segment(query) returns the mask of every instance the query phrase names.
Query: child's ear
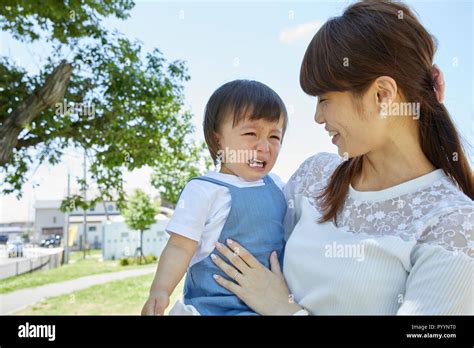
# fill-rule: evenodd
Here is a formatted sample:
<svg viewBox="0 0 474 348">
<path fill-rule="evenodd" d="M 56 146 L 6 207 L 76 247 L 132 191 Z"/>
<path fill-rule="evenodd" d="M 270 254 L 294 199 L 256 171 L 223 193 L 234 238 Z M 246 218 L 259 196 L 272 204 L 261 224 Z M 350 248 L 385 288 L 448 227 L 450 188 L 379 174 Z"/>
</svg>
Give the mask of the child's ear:
<svg viewBox="0 0 474 348">
<path fill-rule="evenodd" d="M 216 143 L 219 149 L 221 146 L 220 135 L 218 133 L 214 132 L 214 138 Z"/>
</svg>

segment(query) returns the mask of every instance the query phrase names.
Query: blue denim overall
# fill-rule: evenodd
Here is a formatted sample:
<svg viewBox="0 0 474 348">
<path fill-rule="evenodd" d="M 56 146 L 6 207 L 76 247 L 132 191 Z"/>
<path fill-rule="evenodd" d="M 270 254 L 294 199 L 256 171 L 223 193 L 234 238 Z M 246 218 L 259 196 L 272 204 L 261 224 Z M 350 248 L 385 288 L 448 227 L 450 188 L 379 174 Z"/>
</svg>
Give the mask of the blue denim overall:
<svg viewBox="0 0 474 348">
<path fill-rule="evenodd" d="M 226 239 L 229 238 L 239 243 L 261 262 L 265 267 L 269 268 L 269 258 L 272 251 L 276 250 L 281 266 L 283 261 L 284 241 L 283 221 L 286 211 L 286 201 L 284 195 L 270 177 L 267 175 L 263 177 L 264 185 L 253 187 L 240 188 L 208 177 L 198 177 L 190 179 L 202 180 L 227 187 L 231 195 L 231 206 L 229 214 L 220 234 L 218 241 L 226 245 Z M 216 266 L 209 256 L 190 267 L 187 272 L 184 288 L 184 304 L 193 305 L 201 315 L 257 315 L 235 295 L 218 284 L 213 277 L 213 274 L 217 274 L 225 278 L 230 279 L 221 269 Z M 228 260 L 215 248 L 213 253 L 219 255 L 224 261 Z"/>
</svg>

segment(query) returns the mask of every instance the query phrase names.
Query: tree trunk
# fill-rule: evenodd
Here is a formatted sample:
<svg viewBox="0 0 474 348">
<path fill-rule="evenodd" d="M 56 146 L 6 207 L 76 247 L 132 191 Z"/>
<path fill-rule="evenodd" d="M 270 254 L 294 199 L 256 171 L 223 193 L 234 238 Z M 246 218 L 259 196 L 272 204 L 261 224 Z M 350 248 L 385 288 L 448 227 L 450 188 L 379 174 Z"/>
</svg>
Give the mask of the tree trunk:
<svg viewBox="0 0 474 348">
<path fill-rule="evenodd" d="M 141 265 L 142 256 L 144 259 L 143 248 L 143 232 L 145 231 L 141 230 L 140 233 L 140 257 L 139 255 L 140 259 L 140 263 Z"/>
<path fill-rule="evenodd" d="M 18 141 L 18 136 L 24 127 L 33 121 L 40 113 L 63 99 L 67 87 L 73 70 L 72 65 L 63 60 L 47 78 L 43 86 L 39 87 L 10 114 L 3 123 L 0 128 L 0 165 L 4 165 L 8 163 L 15 147 Z"/>
</svg>

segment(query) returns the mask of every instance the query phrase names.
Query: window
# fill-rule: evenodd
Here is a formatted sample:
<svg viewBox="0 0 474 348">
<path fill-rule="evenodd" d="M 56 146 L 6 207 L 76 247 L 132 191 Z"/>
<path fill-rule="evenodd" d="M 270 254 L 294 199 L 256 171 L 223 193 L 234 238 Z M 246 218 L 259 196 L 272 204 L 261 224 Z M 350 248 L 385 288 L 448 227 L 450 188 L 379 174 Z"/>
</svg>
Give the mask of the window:
<svg viewBox="0 0 474 348">
<path fill-rule="evenodd" d="M 57 221 L 57 219 L 54 215 L 53 219 L 53 223 L 56 223 Z"/>
<path fill-rule="evenodd" d="M 95 210 L 95 206 L 91 207 L 89 210 L 90 212 L 94 212 Z"/>
<path fill-rule="evenodd" d="M 95 232 L 97 230 L 96 227 L 97 226 L 89 226 L 88 228 L 89 232 Z"/>
<path fill-rule="evenodd" d="M 109 211 L 113 211 L 114 210 L 114 206 L 115 205 L 111 204 L 110 205 L 109 204 L 107 208 L 108 210 Z"/>
</svg>

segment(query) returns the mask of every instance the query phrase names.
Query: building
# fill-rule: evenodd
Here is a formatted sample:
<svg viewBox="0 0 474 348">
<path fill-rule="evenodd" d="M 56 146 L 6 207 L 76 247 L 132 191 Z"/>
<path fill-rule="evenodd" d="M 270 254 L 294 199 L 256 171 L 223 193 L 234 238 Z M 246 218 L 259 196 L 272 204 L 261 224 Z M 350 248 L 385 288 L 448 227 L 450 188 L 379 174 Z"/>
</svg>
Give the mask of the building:
<svg viewBox="0 0 474 348">
<path fill-rule="evenodd" d="M 65 218 L 64 214 L 59 209 L 61 202 L 60 200 L 37 200 L 34 206 L 35 210 L 34 233 L 34 240 L 37 242 L 41 240 L 57 234 L 63 236 L 63 231 L 65 224 Z"/>
<path fill-rule="evenodd" d="M 39 242 L 54 235 L 64 236 L 65 224 L 65 213 L 60 212 L 61 200 L 39 200 L 35 202 L 34 242 Z M 102 202 L 91 208 L 86 211 L 87 237 L 87 242 L 91 248 L 100 248 L 102 243 L 102 236 L 101 229 L 102 223 L 109 220 L 113 220 L 120 215 L 115 202 Z M 82 209 L 78 208 L 69 213 L 69 222 L 70 230 L 73 234 L 70 239 L 70 244 L 73 249 L 79 249 L 84 238 L 83 213 Z"/>
<path fill-rule="evenodd" d="M 134 257 L 137 249 L 140 245 L 140 231 L 131 230 L 125 223 L 121 216 L 113 221 L 104 221 L 102 224 L 102 241 L 103 239 L 102 251 L 103 259 L 118 259 L 126 257 Z M 148 255 L 152 254 L 159 258 L 170 236 L 165 232 L 165 228 L 169 220 L 165 215 L 159 214 L 155 216 L 156 223 L 151 226 L 150 229 L 143 232 L 143 254 Z"/>
<path fill-rule="evenodd" d="M 28 234 L 33 231 L 33 222 L 9 222 L 7 223 L 0 223 L 0 235 L 3 236 L 7 236 L 9 241 L 13 241 L 13 240 L 21 238 L 23 235 Z"/>
<path fill-rule="evenodd" d="M 129 256 L 133 256 L 140 242 L 140 233 L 129 229 L 120 213 L 115 202 L 102 202 L 91 208 L 86 212 L 87 234 L 87 243 L 89 248 L 98 249 L 103 248 L 104 258 L 123 258 L 127 252 Z M 64 213 L 60 211 L 61 200 L 45 201 L 38 200 L 35 204 L 35 221 L 34 225 L 35 235 L 34 241 L 38 242 L 57 234 L 64 236 L 66 218 Z M 169 218 L 159 213 L 156 217 L 157 222 L 148 230 L 143 233 L 144 255 L 153 254 L 159 256 L 168 238 L 165 228 Z M 69 213 L 69 245 L 72 250 L 80 250 L 83 243 L 84 233 L 83 212 L 80 208 Z M 165 207 L 161 207 L 161 212 L 169 216 L 174 212 Z M 106 246 L 103 241 L 107 240 Z"/>
</svg>

